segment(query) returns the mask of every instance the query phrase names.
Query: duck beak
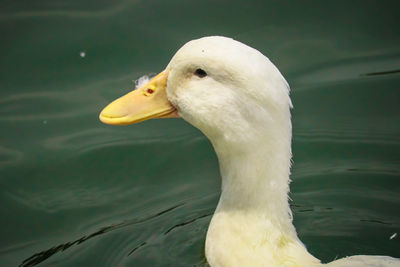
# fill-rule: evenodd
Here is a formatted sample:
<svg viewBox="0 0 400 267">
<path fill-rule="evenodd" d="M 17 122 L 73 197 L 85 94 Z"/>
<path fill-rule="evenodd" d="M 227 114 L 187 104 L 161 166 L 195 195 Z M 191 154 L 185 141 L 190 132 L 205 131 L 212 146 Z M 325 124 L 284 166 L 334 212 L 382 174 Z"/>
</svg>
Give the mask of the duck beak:
<svg viewBox="0 0 400 267">
<path fill-rule="evenodd" d="M 100 114 L 99 118 L 104 123 L 112 125 L 126 125 L 136 123 L 150 119 L 159 118 L 173 118 L 179 117 L 175 108 L 167 99 L 166 88 L 169 71 L 165 70 L 159 74 L 146 84 L 143 86 L 117 99 L 104 108 Z"/>
</svg>

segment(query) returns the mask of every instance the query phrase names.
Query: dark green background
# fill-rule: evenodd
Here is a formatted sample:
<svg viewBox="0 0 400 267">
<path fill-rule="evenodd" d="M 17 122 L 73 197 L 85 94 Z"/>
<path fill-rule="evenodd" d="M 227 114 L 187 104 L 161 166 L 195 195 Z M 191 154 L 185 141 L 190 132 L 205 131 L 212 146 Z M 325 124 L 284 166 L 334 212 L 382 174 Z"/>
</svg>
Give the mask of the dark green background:
<svg viewBox="0 0 400 267">
<path fill-rule="evenodd" d="M 204 261 L 203 245 L 208 224 L 218 199 L 220 181 L 216 156 L 208 141 L 201 133 L 182 120 L 156 120 L 125 127 L 105 126 L 98 121 L 98 113 L 110 101 L 132 89 L 134 80 L 143 75 L 162 71 L 177 49 L 189 40 L 208 35 L 222 35 L 232 37 L 260 50 L 276 64 L 292 86 L 294 138 L 293 142 L 294 160 L 291 189 L 294 223 L 301 238 L 312 253 L 325 262 L 344 256 L 356 254 L 381 254 L 400 257 L 400 237 L 389 239 L 394 232 L 400 234 L 400 105 L 400 25 L 398 1 L 182 1 L 66 1 L 56 0 L 34 1 L 2 1 L 0 5 L 0 229 L 0 266 L 33 265 L 52 266 L 201 266 Z M 79 57 L 84 50 L 86 57 Z"/>
</svg>

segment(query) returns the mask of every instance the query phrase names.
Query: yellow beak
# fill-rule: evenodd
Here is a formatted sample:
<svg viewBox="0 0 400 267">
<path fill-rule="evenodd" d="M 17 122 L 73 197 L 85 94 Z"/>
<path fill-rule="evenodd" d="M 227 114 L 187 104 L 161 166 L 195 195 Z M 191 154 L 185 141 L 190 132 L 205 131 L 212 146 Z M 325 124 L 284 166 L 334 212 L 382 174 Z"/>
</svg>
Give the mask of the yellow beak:
<svg viewBox="0 0 400 267">
<path fill-rule="evenodd" d="M 117 99 L 104 108 L 100 114 L 99 118 L 104 123 L 114 125 L 126 125 L 140 122 L 146 120 L 156 118 L 166 118 L 179 117 L 175 108 L 167 99 L 166 90 L 168 75 L 169 71 L 165 70 L 159 74 L 146 84 L 143 86 Z"/>
</svg>

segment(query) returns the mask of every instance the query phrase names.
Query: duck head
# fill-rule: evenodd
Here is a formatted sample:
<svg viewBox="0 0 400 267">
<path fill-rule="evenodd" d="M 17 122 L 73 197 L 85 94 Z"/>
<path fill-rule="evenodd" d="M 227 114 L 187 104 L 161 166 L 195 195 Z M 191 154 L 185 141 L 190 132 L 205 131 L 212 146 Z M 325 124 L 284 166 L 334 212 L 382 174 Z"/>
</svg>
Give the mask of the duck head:
<svg viewBox="0 0 400 267">
<path fill-rule="evenodd" d="M 257 133 L 255 125 L 267 125 L 287 112 L 290 102 L 288 85 L 278 69 L 261 52 L 230 38 L 214 36 L 190 41 L 179 49 L 165 69 L 148 83 L 142 87 L 133 91 L 109 104 L 100 114 L 100 120 L 105 123 L 110 124 L 122 125 L 135 123 L 154 118 L 162 118 L 181 117 L 202 131 L 210 140 L 221 139 L 232 141 L 239 141 L 244 138 L 248 138 L 249 133 Z"/>
</svg>

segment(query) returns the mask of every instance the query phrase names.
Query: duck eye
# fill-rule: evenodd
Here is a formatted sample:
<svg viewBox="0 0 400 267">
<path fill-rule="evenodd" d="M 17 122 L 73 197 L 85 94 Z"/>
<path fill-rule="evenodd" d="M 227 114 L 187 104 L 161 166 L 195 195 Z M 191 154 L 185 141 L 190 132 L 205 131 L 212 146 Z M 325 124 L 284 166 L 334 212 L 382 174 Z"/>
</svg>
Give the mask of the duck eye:
<svg viewBox="0 0 400 267">
<path fill-rule="evenodd" d="M 201 78 L 205 77 L 206 75 L 207 77 L 207 73 L 203 70 L 199 68 L 200 69 L 197 69 L 194 73 L 195 75 Z"/>
</svg>

